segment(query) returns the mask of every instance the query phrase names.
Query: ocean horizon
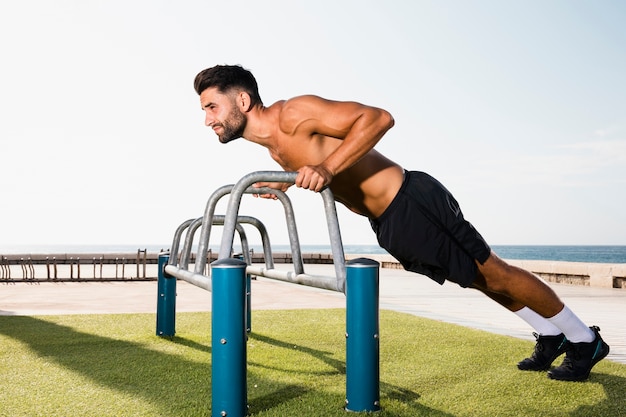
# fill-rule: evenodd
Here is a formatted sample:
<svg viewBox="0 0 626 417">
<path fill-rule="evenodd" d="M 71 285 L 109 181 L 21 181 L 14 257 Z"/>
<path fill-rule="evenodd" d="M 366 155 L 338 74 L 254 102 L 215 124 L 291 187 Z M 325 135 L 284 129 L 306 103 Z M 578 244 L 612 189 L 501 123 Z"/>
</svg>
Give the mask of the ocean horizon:
<svg viewBox="0 0 626 417">
<path fill-rule="evenodd" d="M 594 263 L 611 263 L 622 264 L 626 263 L 626 245 L 492 245 L 492 249 L 503 259 L 560 261 Z M 150 252 L 158 252 L 169 249 L 170 244 L 141 244 L 73 245 L 21 245 L 0 245 L 0 255 L 63 253 L 133 253 L 144 249 Z M 349 254 L 378 255 L 388 253 L 377 245 L 366 245 L 344 244 L 344 253 Z M 323 245 L 301 244 L 301 253 L 331 253 L 330 245 Z M 272 245 L 272 252 L 290 252 L 290 246 L 284 245 Z M 250 245 L 250 248 L 256 252 L 262 252 L 262 245 Z M 218 248 L 210 247 L 214 252 L 219 250 Z M 235 252 L 241 247 L 235 246 Z"/>
</svg>

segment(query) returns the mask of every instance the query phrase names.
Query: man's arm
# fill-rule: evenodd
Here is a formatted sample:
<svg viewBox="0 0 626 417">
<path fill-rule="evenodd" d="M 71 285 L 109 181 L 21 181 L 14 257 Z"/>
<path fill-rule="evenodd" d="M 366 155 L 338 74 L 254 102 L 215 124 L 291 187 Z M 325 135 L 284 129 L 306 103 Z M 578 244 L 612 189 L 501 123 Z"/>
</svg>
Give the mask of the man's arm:
<svg viewBox="0 0 626 417">
<path fill-rule="evenodd" d="M 329 184 L 334 176 L 352 166 L 371 150 L 383 136 L 395 123 L 390 113 L 382 109 L 369 106 L 354 102 L 341 102 L 328 100 L 313 96 L 302 96 L 285 102 L 279 120 L 279 125 L 282 131 L 291 135 L 307 134 L 312 136 L 318 134 L 342 140 L 341 144 L 320 164 L 303 166 L 298 171 L 298 175 L 295 182 L 296 186 L 319 192 L 324 186 Z"/>
</svg>

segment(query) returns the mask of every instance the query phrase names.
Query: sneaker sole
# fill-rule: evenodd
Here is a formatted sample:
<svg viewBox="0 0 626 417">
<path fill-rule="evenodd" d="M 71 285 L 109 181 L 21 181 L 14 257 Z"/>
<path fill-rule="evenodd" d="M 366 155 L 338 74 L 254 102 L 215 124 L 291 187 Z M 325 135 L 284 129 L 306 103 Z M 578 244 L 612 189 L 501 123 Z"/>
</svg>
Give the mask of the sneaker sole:
<svg viewBox="0 0 626 417">
<path fill-rule="evenodd" d="M 605 358 L 608 354 L 610 350 L 609 345 L 602 341 L 602 346 L 603 348 L 600 355 L 596 356 L 592 361 L 592 363 L 589 369 L 586 374 L 576 377 L 571 377 L 565 376 L 561 377 L 555 376 L 549 370 L 548 375 L 549 379 L 564 381 L 574 382 L 578 382 L 583 381 L 588 379 L 592 369 L 599 361 Z"/>
</svg>

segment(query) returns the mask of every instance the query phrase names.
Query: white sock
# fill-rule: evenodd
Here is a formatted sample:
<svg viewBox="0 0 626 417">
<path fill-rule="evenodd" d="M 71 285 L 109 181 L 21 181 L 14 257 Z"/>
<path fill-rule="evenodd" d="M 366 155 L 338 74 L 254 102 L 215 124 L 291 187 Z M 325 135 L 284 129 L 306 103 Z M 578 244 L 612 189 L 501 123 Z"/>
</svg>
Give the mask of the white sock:
<svg viewBox="0 0 626 417">
<path fill-rule="evenodd" d="M 592 342 L 595 338 L 594 332 L 586 325 L 566 306 L 564 306 L 563 310 L 554 316 L 546 319 L 561 330 L 569 341 L 573 343 L 585 342 L 586 343 Z"/>
<path fill-rule="evenodd" d="M 537 313 L 533 310 L 526 306 L 514 313 L 530 325 L 539 335 L 544 336 L 554 336 L 558 335 L 562 333 L 562 331 L 547 319 Z"/>
</svg>

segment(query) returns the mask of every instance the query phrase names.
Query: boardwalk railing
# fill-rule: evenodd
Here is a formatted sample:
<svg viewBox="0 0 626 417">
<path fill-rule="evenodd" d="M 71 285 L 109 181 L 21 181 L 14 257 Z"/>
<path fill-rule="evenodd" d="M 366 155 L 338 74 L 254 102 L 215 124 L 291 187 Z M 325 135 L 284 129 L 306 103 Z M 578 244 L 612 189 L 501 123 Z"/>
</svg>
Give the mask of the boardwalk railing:
<svg viewBox="0 0 626 417">
<path fill-rule="evenodd" d="M 158 253 L 150 253 L 145 249 L 138 249 L 136 253 L 113 253 L 99 254 L 91 253 L 69 254 L 18 254 L 0 255 L 0 281 L 35 281 L 48 280 L 52 281 L 115 280 L 143 280 L 156 279 L 158 272 Z"/>
</svg>

